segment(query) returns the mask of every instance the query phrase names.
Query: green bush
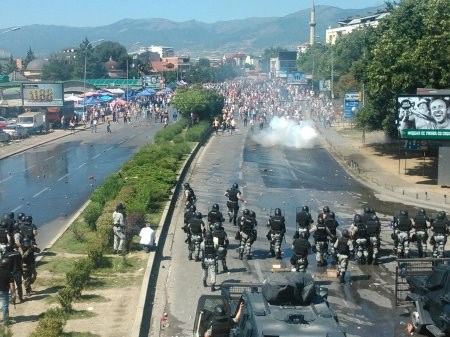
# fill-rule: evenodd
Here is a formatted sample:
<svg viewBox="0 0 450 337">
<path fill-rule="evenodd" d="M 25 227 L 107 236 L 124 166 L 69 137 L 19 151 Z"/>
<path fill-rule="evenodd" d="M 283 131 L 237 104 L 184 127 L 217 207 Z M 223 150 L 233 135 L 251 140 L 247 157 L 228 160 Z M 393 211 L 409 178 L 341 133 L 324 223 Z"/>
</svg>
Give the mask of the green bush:
<svg viewBox="0 0 450 337">
<path fill-rule="evenodd" d="M 105 249 L 101 240 L 93 240 L 91 241 L 90 241 L 87 248 L 88 252 L 88 256 L 87 258 L 89 262 L 92 266 L 93 268 L 97 268 L 101 265 L 103 258 L 104 249 Z"/>
<path fill-rule="evenodd" d="M 196 142 L 200 141 L 203 136 L 205 132 L 209 127 L 210 125 L 208 121 L 201 121 L 201 122 L 188 129 L 185 136 L 186 141 Z"/>
<path fill-rule="evenodd" d="M 173 138 L 173 142 L 176 144 L 177 144 L 181 143 L 185 141 L 185 138 L 181 135 L 177 135 Z"/>
<path fill-rule="evenodd" d="M 96 222 L 102 213 L 102 205 L 101 205 L 97 202 L 91 202 L 86 208 L 83 213 L 83 216 L 84 220 L 88 225 L 91 230 L 95 230 L 96 228 Z"/>
<path fill-rule="evenodd" d="M 67 286 L 73 293 L 73 297 L 77 299 L 81 297 L 81 293 L 90 278 L 90 274 L 92 269 L 92 265 L 87 258 L 75 261 L 72 270 L 66 273 L 66 282 Z"/>
<path fill-rule="evenodd" d="M 37 327 L 35 331 L 31 333 L 30 337 L 61 337 L 63 333 L 63 329 L 65 324 L 65 320 L 61 318 L 49 317 L 45 316 L 40 319 Z"/>
<path fill-rule="evenodd" d="M 100 243 L 102 244 L 103 248 L 105 248 L 111 245 L 113 240 L 113 225 L 112 214 L 110 213 L 103 213 L 98 219 L 96 223 L 97 232 L 97 236 Z"/>
<path fill-rule="evenodd" d="M 186 124 L 186 120 L 182 119 L 176 123 L 170 125 L 159 131 L 155 136 L 155 144 L 159 144 L 165 141 L 169 141 L 173 140 L 175 136 L 181 133 Z"/>
<path fill-rule="evenodd" d="M 0 326 L 0 337 L 13 337 L 12 331 L 11 331 L 10 327 L 6 325 L 7 326 L 3 325 L 5 326 Z"/>
<path fill-rule="evenodd" d="M 72 304 L 74 297 L 74 293 L 72 289 L 68 287 L 63 287 L 65 288 L 60 289 L 57 294 L 56 296 L 58 301 L 62 308 L 62 309 L 65 313 L 69 313 L 72 312 L 73 308 L 72 309 Z"/>
<path fill-rule="evenodd" d="M 101 186 L 94 191 L 91 196 L 91 200 L 98 203 L 103 206 L 106 202 L 110 200 L 115 198 L 117 194 L 120 190 L 123 184 L 122 180 L 119 175 L 120 174 L 115 173 L 107 177 Z"/>
</svg>

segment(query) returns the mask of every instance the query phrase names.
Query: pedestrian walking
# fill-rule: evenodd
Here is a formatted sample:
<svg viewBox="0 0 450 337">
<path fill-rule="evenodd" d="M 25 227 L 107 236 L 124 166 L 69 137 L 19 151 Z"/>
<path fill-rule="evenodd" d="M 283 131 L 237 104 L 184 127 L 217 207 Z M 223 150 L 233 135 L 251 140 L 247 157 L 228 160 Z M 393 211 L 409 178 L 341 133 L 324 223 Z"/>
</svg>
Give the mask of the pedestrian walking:
<svg viewBox="0 0 450 337">
<path fill-rule="evenodd" d="M 14 279 L 12 274 L 9 269 L 10 267 L 10 259 L 6 258 L 2 258 L 0 261 L 0 299 L 2 306 L 3 317 L 2 322 L 5 325 L 7 325 L 9 321 L 9 293 L 11 288 L 12 297 L 15 298 L 15 290 Z"/>
<path fill-rule="evenodd" d="M 108 120 L 107 123 L 107 133 L 111 133 L 111 127 L 110 120 Z"/>
<path fill-rule="evenodd" d="M 116 208 L 112 215 L 113 219 L 114 245 L 113 250 L 114 248 L 114 254 L 118 254 L 122 255 L 124 252 L 124 248 L 126 239 L 125 230 L 125 210 L 123 204 L 119 203 Z"/>
</svg>

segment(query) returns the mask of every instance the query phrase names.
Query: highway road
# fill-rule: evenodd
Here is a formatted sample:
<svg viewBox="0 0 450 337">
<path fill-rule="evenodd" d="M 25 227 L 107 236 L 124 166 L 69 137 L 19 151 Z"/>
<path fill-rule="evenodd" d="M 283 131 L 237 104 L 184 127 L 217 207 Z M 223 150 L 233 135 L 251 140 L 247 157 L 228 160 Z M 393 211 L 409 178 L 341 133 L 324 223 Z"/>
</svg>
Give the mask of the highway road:
<svg viewBox="0 0 450 337">
<path fill-rule="evenodd" d="M 383 224 L 381 238 L 382 255 L 379 266 L 359 266 L 350 261 L 345 284 L 338 283 L 337 279 L 329 277 L 326 268 L 316 268 L 315 256 L 310 254 L 308 270 L 318 281 L 329 289 L 329 302 L 338 315 L 340 322 L 350 336 L 405 336 L 405 323 L 408 319 L 401 310 L 394 307 L 394 258 L 389 255 L 392 248 L 388 223 L 395 211 L 402 208 L 414 211 L 412 207 L 378 200 L 372 192 L 357 182 L 345 172 L 321 144 L 312 149 L 292 149 L 281 147 L 263 147 L 255 142 L 246 129 L 241 129 L 235 134 L 214 136 L 200 153 L 188 179 L 198 198 L 197 208 L 205 215 L 213 203 L 219 203 L 222 211 L 226 214 L 226 200 L 224 193 L 234 182 L 238 183 L 250 209 L 256 211 L 258 223 L 258 238 L 253 247 L 253 260 L 239 260 L 236 250 L 239 243 L 233 239 L 237 228 L 226 222 L 225 227 L 231 242 L 228 254 L 229 273 L 220 273 L 217 277 L 217 284 L 227 281 L 262 282 L 264 275 L 280 262 L 268 256 L 269 243 L 266 238 L 268 214 L 271 208 L 280 207 L 285 213 L 287 221 L 287 243 L 283 243 L 283 254 L 282 267 L 289 267 L 289 258 L 292 254 L 291 245 L 295 227 L 295 209 L 306 204 L 311 208 L 314 220 L 322 207 L 327 205 L 335 212 L 340 223 L 340 230 L 349 227 L 355 213 L 360 213 L 365 204 L 375 208 Z M 150 295 L 149 300 L 152 305 L 152 316 L 147 318 L 151 329 L 149 336 L 191 336 L 197 301 L 201 294 L 210 293 L 210 289 L 202 287 L 200 263 L 187 260 L 187 247 L 184 241 L 186 236 L 182 230 L 183 211 L 181 203 L 177 209 L 164 246 L 163 255 L 157 275 L 151 275 L 156 289 Z M 169 327 L 161 330 L 160 317 L 165 311 L 168 315 Z M 336 269 L 329 264 L 328 270 Z"/>
<path fill-rule="evenodd" d="M 106 125 L 100 125 L 97 129 L 97 133 L 92 133 L 89 129 L 18 154 L 0 161 L 0 212 L 23 212 L 28 215 L 32 215 L 34 222 L 39 230 L 37 240 L 40 247 L 45 247 L 67 222 L 71 214 L 75 213 L 88 199 L 93 190 L 100 185 L 107 176 L 116 171 L 143 145 L 149 142 L 162 125 L 153 123 L 149 124 L 144 120 L 139 120 L 125 125 L 121 123 L 112 125 L 112 133 L 106 133 Z"/>
</svg>

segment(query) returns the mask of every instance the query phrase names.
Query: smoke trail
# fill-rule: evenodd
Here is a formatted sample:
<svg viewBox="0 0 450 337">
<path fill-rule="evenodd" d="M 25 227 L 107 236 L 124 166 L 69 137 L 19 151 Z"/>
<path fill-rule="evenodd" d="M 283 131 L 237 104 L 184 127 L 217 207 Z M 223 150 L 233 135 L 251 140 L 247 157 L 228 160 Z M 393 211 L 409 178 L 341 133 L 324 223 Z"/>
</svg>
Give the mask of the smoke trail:
<svg viewBox="0 0 450 337">
<path fill-rule="evenodd" d="M 318 144 L 318 134 L 314 127 L 314 122 L 310 121 L 303 121 L 298 124 L 298 122 L 293 120 L 289 120 L 284 117 L 273 117 L 268 128 L 264 129 L 260 132 L 253 135 L 252 137 L 254 141 L 266 147 L 276 146 L 278 145 L 300 149 L 305 148 L 312 148 Z"/>
</svg>

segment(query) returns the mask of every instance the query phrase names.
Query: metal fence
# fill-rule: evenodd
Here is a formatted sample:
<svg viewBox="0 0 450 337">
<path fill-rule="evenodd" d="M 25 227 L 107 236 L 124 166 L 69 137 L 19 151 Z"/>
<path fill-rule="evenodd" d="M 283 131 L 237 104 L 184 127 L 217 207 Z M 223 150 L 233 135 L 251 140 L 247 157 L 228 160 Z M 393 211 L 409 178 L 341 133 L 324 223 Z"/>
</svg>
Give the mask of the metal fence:
<svg viewBox="0 0 450 337">
<path fill-rule="evenodd" d="M 407 296 L 410 292 L 410 287 L 407 281 L 407 277 L 418 276 L 425 276 L 430 275 L 432 271 L 434 266 L 441 264 L 450 264 L 450 258 L 422 258 L 418 259 L 397 259 L 397 262 L 395 278 L 395 292 L 396 306 L 408 304 Z"/>
</svg>

